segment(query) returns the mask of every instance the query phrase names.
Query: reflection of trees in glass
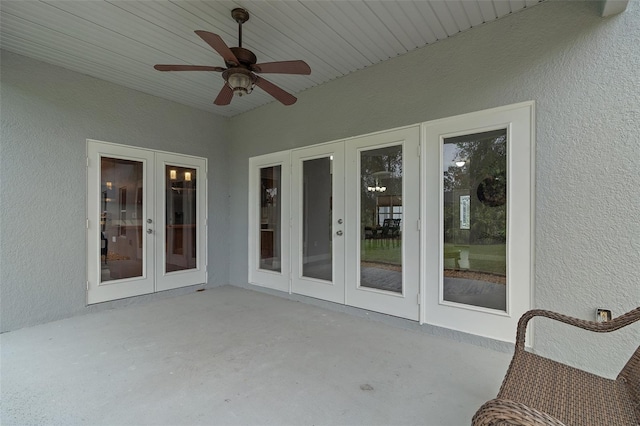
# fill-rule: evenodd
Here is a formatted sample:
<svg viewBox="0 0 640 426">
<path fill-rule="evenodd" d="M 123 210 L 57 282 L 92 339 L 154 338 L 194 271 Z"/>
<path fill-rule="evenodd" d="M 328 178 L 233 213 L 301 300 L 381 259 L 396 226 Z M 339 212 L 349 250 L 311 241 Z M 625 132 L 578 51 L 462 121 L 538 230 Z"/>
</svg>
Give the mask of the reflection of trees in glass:
<svg viewBox="0 0 640 426">
<path fill-rule="evenodd" d="M 446 139 L 445 145 L 455 145 L 455 150 L 446 149 L 452 156 L 450 164 L 446 164 L 443 179 L 445 196 L 444 215 L 445 242 L 461 244 L 497 244 L 506 242 L 506 186 L 507 148 L 506 129 L 451 138 Z M 460 195 L 470 195 L 470 209 L 471 225 L 469 230 L 461 230 L 459 224 L 459 199 Z M 466 162 L 460 168 L 454 163 L 457 159 Z"/>
<path fill-rule="evenodd" d="M 376 198 L 381 195 L 388 196 L 395 196 L 400 197 L 402 194 L 402 145 L 371 150 L 361 152 L 360 170 L 361 178 L 361 226 L 378 226 L 376 207 Z M 386 189 L 383 193 L 370 191 L 366 188 L 376 186 L 377 183 L 380 187 L 385 185 Z"/>
</svg>

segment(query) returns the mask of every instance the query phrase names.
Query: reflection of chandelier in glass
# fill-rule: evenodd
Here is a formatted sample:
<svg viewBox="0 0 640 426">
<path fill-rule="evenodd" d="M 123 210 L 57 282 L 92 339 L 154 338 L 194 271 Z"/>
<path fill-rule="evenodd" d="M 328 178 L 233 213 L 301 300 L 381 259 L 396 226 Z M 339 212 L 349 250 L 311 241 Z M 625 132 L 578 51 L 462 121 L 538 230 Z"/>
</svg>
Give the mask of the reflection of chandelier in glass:
<svg viewBox="0 0 640 426">
<path fill-rule="evenodd" d="M 386 191 L 387 188 L 384 186 L 379 186 L 377 178 L 376 180 L 375 187 L 369 186 L 367 188 L 368 191 L 375 192 L 382 192 Z"/>
</svg>

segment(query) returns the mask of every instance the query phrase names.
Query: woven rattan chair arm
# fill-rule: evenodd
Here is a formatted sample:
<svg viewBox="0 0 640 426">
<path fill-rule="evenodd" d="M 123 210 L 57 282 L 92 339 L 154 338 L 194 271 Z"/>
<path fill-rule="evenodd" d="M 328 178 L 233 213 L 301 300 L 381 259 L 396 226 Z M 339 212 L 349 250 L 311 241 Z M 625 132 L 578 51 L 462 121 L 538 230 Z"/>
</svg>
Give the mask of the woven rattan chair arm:
<svg viewBox="0 0 640 426">
<path fill-rule="evenodd" d="M 584 329 L 589 331 L 598 332 L 609 332 L 614 331 L 640 320 L 640 306 L 618 317 L 606 322 L 599 322 L 583 320 L 554 312 L 545 310 L 531 310 L 522 315 L 518 323 L 516 339 L 516 349 L 524 350 L 525 335 L 528 321 L 537 316 L 545 317 Z"/>
<path fill-rule="evenodd" d="M 472 426 L 487 426 L 500 424 L 501 425 L 507 424 L 517 426 L 566 426 L 562 422 L 544 413 L 520 403 L 506 399 L 494 399 L 487 402 L 477 411 L 472 420 Z"/>
</svg>

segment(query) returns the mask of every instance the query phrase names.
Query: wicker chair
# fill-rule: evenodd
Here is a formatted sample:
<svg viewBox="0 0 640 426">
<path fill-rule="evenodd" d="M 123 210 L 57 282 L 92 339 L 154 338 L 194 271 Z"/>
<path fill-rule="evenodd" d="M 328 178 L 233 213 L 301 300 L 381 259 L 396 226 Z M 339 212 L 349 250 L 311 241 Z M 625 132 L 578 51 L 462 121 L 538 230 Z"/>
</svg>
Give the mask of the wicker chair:
<svg viewBox="0 0 640 426">
<path fill-rule="evenodd" d="M 534 354 L 526 351 L 524 345 L 527 322 L 536 316 L 543 316 L 594 332 L 607 332 L 614 331 L 640 320 L 640 307 L 610 321 L 601 323 L 582 320 L 543 310 L 533 310 L 526 313 L 519 320 L 517 331 L 515 352 L 499 392 L 497 398 L 487 402 L 474 415 L 472 422 L 473 426 L 494 425 L 564 425 L 568 426 L 579 425 L 640 425 L 640 345 L 615 380 L 607 379 Z"/>
</svg>

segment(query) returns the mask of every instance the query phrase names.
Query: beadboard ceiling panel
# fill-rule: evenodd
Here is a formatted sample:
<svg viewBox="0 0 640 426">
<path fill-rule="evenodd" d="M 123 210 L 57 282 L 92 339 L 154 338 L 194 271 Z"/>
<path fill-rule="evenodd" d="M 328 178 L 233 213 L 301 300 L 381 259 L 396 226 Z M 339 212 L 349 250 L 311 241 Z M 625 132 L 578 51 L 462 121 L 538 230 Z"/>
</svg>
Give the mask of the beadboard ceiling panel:
<svg viewBox="0 0 640 426">
<path fill-rule="evenodd" d="M 229 106 L 217 106 L 212 103 L 225 82 L 219 72 L 159 72 L 153 69 L 153 64 L 179 64 L 224 66 L 223 59 L 193 31 L 204 30 L 218 34 L 230 47 L 238 45 L 238 26 L 230 15 L 232 8 L 241 7 L 249 10 L 250 18 L 243 26 L 243 46 L 256 54 L 259 63 L 302 59 L 311 66 L 312 75 L 262 75 L 268 80 L 294 95 L 302 91 L 502 17 L 536 5 L 541 0 L 374 0 L 330 1 L 326 0 L 166 1 L 25 1 L 1 0 L 0 5 L 0 45 L 3 49 L 180 103 L 228 117 L 250 110 L 275 100 L 258 87 L 248 96 L 235 97 Z"/>
</svg>

